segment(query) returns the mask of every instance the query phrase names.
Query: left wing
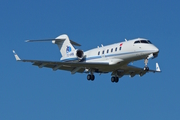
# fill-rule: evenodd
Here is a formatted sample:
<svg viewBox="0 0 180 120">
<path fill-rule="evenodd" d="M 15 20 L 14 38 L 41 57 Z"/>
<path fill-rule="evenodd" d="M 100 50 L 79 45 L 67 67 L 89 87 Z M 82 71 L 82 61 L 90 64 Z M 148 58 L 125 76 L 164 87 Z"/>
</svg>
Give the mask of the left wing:
<svg viewBox="0 0 180 120">
<path fill-rule="evenodd" d="M 112 75 L 117 75 L 121 77 L 124 75 L 130 75 L 130 77 L 133 77 L 138 74 L 138 75 L 142 76 L 148 72 L 153 72 L 153 73 L 157 72 L 161 72 L 160 68 L 157 62 L 156 65 L 156 70 L 150 70 L 146 71 L 142 68 L 136 67 L 137 66 L 126 65 L 119 67 L 121 68 L 116 71 L 112 72 Z"/>
</svg>

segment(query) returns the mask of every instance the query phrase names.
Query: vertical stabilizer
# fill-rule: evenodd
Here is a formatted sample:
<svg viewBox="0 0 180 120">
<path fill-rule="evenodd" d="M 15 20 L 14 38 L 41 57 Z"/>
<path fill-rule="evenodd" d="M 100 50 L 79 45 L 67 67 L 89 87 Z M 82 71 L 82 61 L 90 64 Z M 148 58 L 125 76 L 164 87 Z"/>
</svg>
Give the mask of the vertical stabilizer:
<svg viewBox="0 0 180 120">
<path fill-rule="evenodd" d="M 75 50 L 75 49 L 72 45 L 70 41 L 68 36 L 66 34 L 62 34 L 64 35 L 61 35 L 55 38 L 55 40 L 51 41 L 55 44 L 57 44 L 60 50 L 60 52 L 62 55 L 62 57 L 66 57 L 67 53 Z"/>
<path fill-rule="evenodd" d="M 26 42 L 45 42 L 52 41 L 53 44 L 57 44 L 60 50 L 60 52 L 62 55 L 62 57 L 67 57 L 67 53 L 68 53 L 75 50 L 75 47 L 74 49 L 73 45 L 77 46 L 81 46 L 81 45 L 71 40 L 69 40 L 69 38 L 66 34 L 62 34 L 64 35 L 61 35 L 57 37 L 54 39 L 55 38 L 51 39 L 47 39 L 35 40 L 26 40 Z"/>
</svg>

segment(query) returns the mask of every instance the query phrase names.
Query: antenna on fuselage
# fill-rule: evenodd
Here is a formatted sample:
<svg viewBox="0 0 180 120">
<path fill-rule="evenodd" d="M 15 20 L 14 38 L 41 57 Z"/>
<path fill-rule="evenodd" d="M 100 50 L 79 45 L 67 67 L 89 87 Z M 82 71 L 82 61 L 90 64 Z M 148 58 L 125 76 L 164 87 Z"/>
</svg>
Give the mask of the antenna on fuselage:
<svg viewBox="0 0 180 120">
<path fill-rule="evenodd" d="M 103 44 L 101 44 L 101 47 L 103 47 Z"/>
<path fill-rule="evenodd" d="M 126 43 L 127 41 L 127 39 L 125 38 Z"/>
</svg>

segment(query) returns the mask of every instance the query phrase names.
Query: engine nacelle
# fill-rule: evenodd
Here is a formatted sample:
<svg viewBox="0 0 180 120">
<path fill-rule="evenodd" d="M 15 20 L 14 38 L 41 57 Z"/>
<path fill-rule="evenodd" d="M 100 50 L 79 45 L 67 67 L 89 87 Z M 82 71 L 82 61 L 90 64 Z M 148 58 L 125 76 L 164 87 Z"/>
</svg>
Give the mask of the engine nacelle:
<svg viewBox="0 0 180 120">
<path fill-rule="evenodd" d="M 81 50 L 77 49 L 73 51 L 67 53 L 66 56 L 63 57 L 59 60 L 62 60 L 74 62 L 80 62 L 85 56 L 84 57 L 84 52 Z"/>
<path fill-rule="evenodd" d="M 75 53 L 76 57 L 80 60 L 79 61 L 83 59 L 84 57 L 84 52 L 83 51 L 78 49 L 78 50 L 75 51 Z"/>
</svg>

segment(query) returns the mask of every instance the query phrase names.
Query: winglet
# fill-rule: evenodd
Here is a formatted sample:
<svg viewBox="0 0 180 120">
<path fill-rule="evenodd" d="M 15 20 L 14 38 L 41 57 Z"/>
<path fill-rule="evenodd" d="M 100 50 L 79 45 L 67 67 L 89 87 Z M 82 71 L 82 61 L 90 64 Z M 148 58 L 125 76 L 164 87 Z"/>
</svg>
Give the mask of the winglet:
<svg viewBox="0 0 180 120">
<path fill-rule="evenodd" d="M 25 42 L 30 42 L 30 40 L 25 40 Z"/>
<path fill-rule="evenodd" d="M 16 60 L 17 61 L 21 60 L 14 50 L 13 51 L 14 55 Z"/>
<path fill-rule="evenodd" d="M 157 62 L 156 64 L 156 71 L 161 72 L 160 68 Z"/>
</svg>

